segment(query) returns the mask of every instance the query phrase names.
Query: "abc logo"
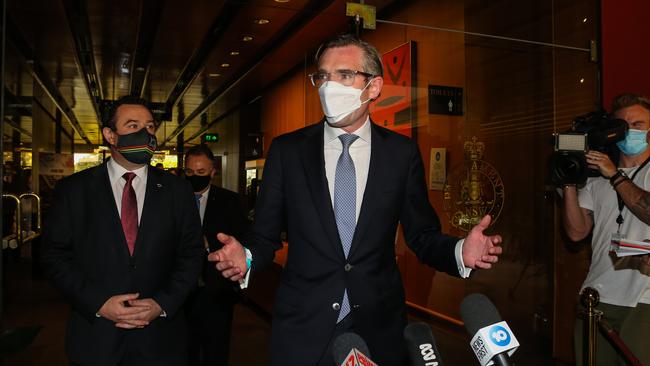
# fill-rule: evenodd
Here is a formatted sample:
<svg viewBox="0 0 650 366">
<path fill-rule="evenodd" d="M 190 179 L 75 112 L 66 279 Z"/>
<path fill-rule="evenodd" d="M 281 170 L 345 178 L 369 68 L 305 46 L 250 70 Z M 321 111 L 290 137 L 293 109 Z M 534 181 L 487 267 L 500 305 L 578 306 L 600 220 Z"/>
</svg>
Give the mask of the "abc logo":
<svg viewBox="0 0 650 366">
<path fill-rule="evenodd" d="M 500 325 L 497 325 L 490 328 L 489 333 L 489 337 L 493 343 L 500 347 L 504 347 L 508 345 L 511 341 L 511 337 L 508 330 Z"/>
</svg>

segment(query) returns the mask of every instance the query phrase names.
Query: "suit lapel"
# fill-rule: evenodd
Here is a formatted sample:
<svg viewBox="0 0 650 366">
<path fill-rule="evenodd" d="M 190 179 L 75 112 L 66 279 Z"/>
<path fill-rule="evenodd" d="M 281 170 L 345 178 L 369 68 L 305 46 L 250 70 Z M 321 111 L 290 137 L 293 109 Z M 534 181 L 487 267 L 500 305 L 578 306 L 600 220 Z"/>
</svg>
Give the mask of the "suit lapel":
<svg viewBox="0 0 650 366">
<path fill-rule="evenodd" d="M 104 211 L 103 217 L 107 217 L 107 233 L 112 236 L 110 243 L 114 245 L 114 249 L 128 258 L 129 254 L 127 245 L 113 191 L 108 173 L 107 162 L 96 169 L 94 173 L 96 180 L 99 184 L 95 188 L 99 192 L 95 197 L 96 201 L 93 206 Z"/>
<path fill-rule="evenodd" d="M 148 250 L 147 232 L 152 232 L 155 228 L 157 219 L 159 216 L 157 213 L 161 212 L 161 201 L 163 186 L 160 171 L 148 165 L 148 172 L 146 189 L 143 210 L 141 215 L 138 229 L 138 233 L 135 245 L 134 256 L 135 257 L 144 250 Z"/>
<path fill-rule="evenodd" d="M 328 241 L 333 245 L 336 253 L 343 257 L 344 255 L 337 228 L 325 171 L 324 148 L 324 126 L 322 120 L 317 127 L 308 131 L 308 136 L 303 142 L 301 148 L 301 158 L 310 192 L 315 206 L 328 237 Z"/>
<path fill-rule="evenodd" d="M 388 161 L 387 156 L 389 153 L 385 145 L 385 135 L 371 122 L 371 152 L 368 176 L 364 193 L 358 221 L 348 257 L 349 258 L 353 255 L 369 226 L 371 217 L 377 210 L 376 205 L 381 198 L 381 189 L 383 180 L 382 175 L 386 168 L 391 168 L 383 166 L 382 163 Z"/>
</svg>

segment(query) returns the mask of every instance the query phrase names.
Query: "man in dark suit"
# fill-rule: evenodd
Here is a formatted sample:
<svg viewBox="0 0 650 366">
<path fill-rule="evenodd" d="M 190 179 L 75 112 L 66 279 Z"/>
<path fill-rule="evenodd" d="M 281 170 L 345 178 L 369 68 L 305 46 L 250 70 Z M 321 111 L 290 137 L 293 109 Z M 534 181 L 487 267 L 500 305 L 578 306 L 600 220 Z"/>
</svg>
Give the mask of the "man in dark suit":
<svg viewBox="0 0 650 366">
<path fill-rule="evenodd" d="M 274 251 L 281 247 L 280 232 L 286 228 L 289 242 L 287 260 L 276 295 L 270 352 L 270 365 L 333 365 L 331 345 L 336 336 L 347 331 L 355 331 L 367 342 L 374 361 L 381 365 L 403 365 L 406 353 L 402 334 L 407 321 L 404 289 L 395 258 L 395 234 L 399 222 L 402 226 L 407 244 L 422 262 L 453 275 L 467 277 L 469 268 L 488 268 L 499 259 L 501 237 L 483 235 L 491 220 L 487 215 L 463 240 L 442 234 L 439 220 L 428 200 L 422 161 L 418 147 L 414 141 L 376 125 L 369 120 L 368 102 L 377 98 L 383 85 L 381 59 L 374 46 L 346 34 L 322 45 L 317 55 L 318 71 L 309 77 L 318 89 L 325 117 L 324 121 L 274 139 L 267 157 L 251 235 L 242 239 L 245 249 L 234 237 L 218 234 L 225 247 L 209 256 L 225 277 L 238 281 L 246 278 L 250 262 L 253 274 L 273 259 Z"/>
<path fill-rule="evenodd" d="M 190 365 L 221 366 L 228 366 L 231 331 L 234 305 L 239 297 L 235 283 L 225 278 L 208 262 L 206 252 L 204 266 L 199 287 L 189 296 L 186 307 L 190 331 Z M 234 192 L 211 185 L 210 182 L 216 173 L 213 153 L 204 143 L 190 148 L 185 154 L 185 177 L 192 184 L 202 223 L 204 245 L 208 252 L 213 252 L 221 248 L 222 244 L 216 239 L 219 232 L 238 237 L 244 233 L 247 223 L 240 202 L 239 196 Z"/>
<path fill-rule="evenodd" d="M 125 96 L 114 103 L 104 123 L 103 135 L 111 149 L 111 159 L 106 163 L 75 174 L 60 181 L 57 186 L 46 229 L 42 257 L 47 273 L 55 287 L 63 293 L 71 305 L 66 337 L 66 349 L 71 365 L 183 365 L 187 364 L 186 322 L 182 306 L 187 296 L 196 285 L 204 255 L 201 242 L 200 222 L 190 184 L 184 180 L 151 167 L 149 162 L 156 148 L 155 127 L 152 115 L 144 100 Z"/>
</svg>

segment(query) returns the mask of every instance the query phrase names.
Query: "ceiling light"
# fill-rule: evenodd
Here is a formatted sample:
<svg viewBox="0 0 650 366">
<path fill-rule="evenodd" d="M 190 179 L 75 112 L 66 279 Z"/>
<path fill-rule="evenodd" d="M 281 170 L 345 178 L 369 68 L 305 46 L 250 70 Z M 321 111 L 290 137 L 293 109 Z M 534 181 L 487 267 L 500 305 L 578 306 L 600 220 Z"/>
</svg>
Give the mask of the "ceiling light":
<svg viewBox="0 0 650 366">
<path fill-rule="evenodd" d="M 222 75 L 218 73 L 217 73 L 209 73 L 208 76 L 211 77 L 218 77 Z"/>
<path fill-rule="evenodd" d="M 582 22 L 585 23 L 586 23 L 588 19 L 586 18 L 587 17 L 583 18 Z"/>
<path fill-rule="evenodd" d="M 286 3 L 290 1 L 291 0 L 274 0 L 275 2 L 282 3 Z"/>
<path fill-rule="evenodd" d="M 231 51 L 230 54 L 232 56 L 236 56 L 240 54 L 239 51 Z"/>
<path fill-rule="evenodd" d="M 222 62 L 221 67 L 225 67 L 224 68 L 230 67 L 230 64 L 228 63 L 223 63 Z"/>
<path fill-rule="evenodd" d="M 242 39 L 242 41 L 247 42 L 252 41 L 253 39 L 253 37 L 251 36 L 244 36 Z"/>
<path fill-rule="evenodd" d="M 262 18 L 258 18 L 253 21 L 256 24 L 261 25 L 268 24 L 270 21 L 267 19 Z"/>
</svg>

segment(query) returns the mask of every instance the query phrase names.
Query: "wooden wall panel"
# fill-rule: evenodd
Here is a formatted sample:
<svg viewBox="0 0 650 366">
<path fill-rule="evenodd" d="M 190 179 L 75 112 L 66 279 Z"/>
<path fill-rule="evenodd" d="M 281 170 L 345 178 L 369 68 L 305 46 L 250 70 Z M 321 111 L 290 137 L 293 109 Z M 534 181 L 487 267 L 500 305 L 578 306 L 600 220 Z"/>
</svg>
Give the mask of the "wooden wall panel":
<svg viewBox="0 0 650 366">
<path fill-rule="evenodd" d="M 267 152 L 273 138 L 285 133 L 298 129 L 305 126 L 305 95 L 306 81 L 302 72 L 295 72 L 286 78 L 285 82 L 281 83 L 263 96 L 261 100 L 261 129 L 264 135 L 264 151 Z"/>
</svg>

